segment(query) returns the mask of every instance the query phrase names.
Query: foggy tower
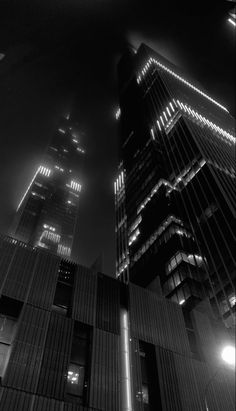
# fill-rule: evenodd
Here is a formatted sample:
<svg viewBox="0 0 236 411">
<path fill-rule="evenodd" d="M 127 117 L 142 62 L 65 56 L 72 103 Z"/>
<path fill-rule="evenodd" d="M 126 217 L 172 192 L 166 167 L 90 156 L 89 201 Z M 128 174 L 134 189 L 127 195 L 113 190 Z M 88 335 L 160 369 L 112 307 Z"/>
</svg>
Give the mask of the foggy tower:
<svg viewBox="0 0 236 411">
<path fill-rule="evenodd" d="M 15 220 L 11 235 L 15 238 L 29 244 L 46 249 L 58 255 L 70 258 L 72 249 L 73 241 L 77 226 L 78 211 L 80 194 L 82 189 L 80 177 L 82 164 L 85 151 L 80 144 L 80 135 L 69 115 L 62 118 L 41 162 L 36 171 L 25 193 L 18 206 Z"/>
</svg>

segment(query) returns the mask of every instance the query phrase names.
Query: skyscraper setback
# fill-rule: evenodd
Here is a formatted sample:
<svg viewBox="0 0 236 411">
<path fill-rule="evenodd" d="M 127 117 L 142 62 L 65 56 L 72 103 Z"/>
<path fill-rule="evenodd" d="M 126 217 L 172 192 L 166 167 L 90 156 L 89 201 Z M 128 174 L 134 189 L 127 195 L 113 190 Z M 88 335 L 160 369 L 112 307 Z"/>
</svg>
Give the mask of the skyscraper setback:
<svg viewBox="0 0 236 411">
<path fill-rule="evenodd" d="M 235 242 L 233 230 L 235 195 L 235 146 L 234 121 L 225 107 L 171 63 L 146 46 L 142 44 L 137 52 L 129 51 L 121 60 L 118 68 L 120 105 L 117 114 L 120 124 L 120 154 L 119 175 L 114 185 L 116 210 L 117 256 L 117 276 L 124 281 L 130 281 L 144 287 L 153 288 L 159 280 L 165 296 L 185 307 L 192 307 L 201 299 L 208 296 L 215 309 L 229 326 L 235 324 L 235 259 L 233 251 Z"/>
<path fill-rule="evenodd" d="M 82 188 L 81 181 L 81 168 L 85 151 L 81 146 L 79 133 L 68 115 L 62 118 L 41 162 L 36 171 L 30 184 L 18 206 L 15 220 L 11 235 L 15 238 L 31 245 L 43 248 L 56 254 L 66 257 L 71 257 L 74 236 L 77 225 L 78 210 L 80 193 Z"/>
</svg>

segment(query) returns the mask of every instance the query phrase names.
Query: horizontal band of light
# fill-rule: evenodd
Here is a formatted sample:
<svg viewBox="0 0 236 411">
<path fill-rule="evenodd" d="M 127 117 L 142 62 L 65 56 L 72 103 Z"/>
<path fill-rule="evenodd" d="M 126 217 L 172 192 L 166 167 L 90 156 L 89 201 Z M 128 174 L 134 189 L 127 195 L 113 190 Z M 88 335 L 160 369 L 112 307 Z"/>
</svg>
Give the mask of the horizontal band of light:
<svg viewBox="0 0 236 411">
<path fill-rule="evenodd" d="M 56 165 L 54 167 L 58 170 L 62 172 L 64 172 L 64 169 Z"/>
<path fill-rule="evenodd" d="M 60 128 L 59 127 L 58 131 L 63 134 L 65 134 L 65 130 Z"/>
<path fill-rule="evenodd" d="M 235 27 L 236 26 L 236 22 L 231 18 L 228 18 L 228 21 Z"/>
<path fill-rule="evenodd" d="M 161 131 L 163 127 L 165 131 L 173 124 L 175 118 L 177 119 L 176 115 L 178 111 L 184 112 L 186 114 L 190 117 L 198 121 L 209 128 L 213 131 L 224 137 L 228 140 L 234 143 L 236 142 L 236 137 L 220 127 L 196 111 L 192 109 L 189 105 L 183 103 L 178 100 L 174 100 L 169 103 L 165 109 L 156 121 L 157 128 Z M 154 140 L 155 139 L 154 132 L 154 128 L 151 128 L 150 132 Z"/>
<path fill-rule="evenodd" d="M 140 235 L 140 231 L 139 228 L 136 228 L 136 229 L 129 238 L 128 241 L 128 243 L 129 247 L 135 240 L 136 242 L 137 237 Z"/>
<path fill-rule="evenodd" d="M 70 257 L 71 252 L 71 248 L 63 245 L 62 244 L 58 244 L 57 253 L 63 256 Z"/>
<path fill-rule="evenodd" d="M 216 105 L 225 111 L 228 112 L 227 108 L 222 105 L 215 100 L 207 94 L 202 91 L 198 88 L 183 78 L 155 59 L 150 57 L 148 61 L 145 65 L 141 71 L 141 73 L 137 78 L 137 83 L 139 84 L 150 68 L 152 64 L 156 65 L 186 85 Z"/>
<path fill-rule="evenodd" d="M 53 242 L 58 243 L 60 242 L 61 236 L 59 234 L 52 232 L 49 230 L 44 230 L 40 238 L 39 243 L 42 243 L 44 239 L 46 239 Z"/>
<path fill-rule="evenodd" d="M 181 109 L 182 109 L 191 116 L 203 123 L 205 125 L 212 129 L 214 131 L 225 137 L 234 143 L 236 142 L 236 140 L 235 136 L 234 136 L 223 129 L 205 117 L 201 115 L 201 114 L 194 110 L 189 106 L 178 101 L 177 99 L 177 103 Z"/>
<path fill-rule="evenodd" d="M 83 155 L 85 152 L 85 150 L 79 147 L 77 147 L 77 151 L 82 153 Z"/>
</svg>

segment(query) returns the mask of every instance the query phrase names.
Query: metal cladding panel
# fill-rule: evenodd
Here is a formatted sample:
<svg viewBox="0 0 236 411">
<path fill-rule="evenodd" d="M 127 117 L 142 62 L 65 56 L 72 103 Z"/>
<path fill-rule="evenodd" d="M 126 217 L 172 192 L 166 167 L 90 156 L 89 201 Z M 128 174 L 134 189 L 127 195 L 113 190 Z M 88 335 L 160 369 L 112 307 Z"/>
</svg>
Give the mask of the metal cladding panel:
<svg viewBox="0 0 236 411">
<path fill-rule="evenodd" d="M 39 251 L 38 250 L 38 254 L 34 270 L 34 277 L 28 298 L 28 302 L 36 306 L 46 309 L 50 309 L 53 303 L 53 302 L 58 274 L 58 270 L 60 262 L 60 258 L 51 254 Z"/>
<path fill-rule="evenodd" d="M 89 406 L 92 407 L 97 408 L 102 411 L 119 411 L 119 372 L 120 374 L 119 365 L 119 336 L 95 328 L 93 338 L 92 361 L 89 402 Z"/>
<path fill-rule="evenodd" d="M 23 310 L 19 323 L 17 333 L 14 341 L 12 345 L 12 349 L 7 369 L 3 379 L 3 385 L 25 390 L 29 392 L 36 392 L 39 375 L 42 359 L 45 341 L 49 320 L 49 312 L 48 312 L 26 305 Z"/>
<path fill-rule="evenodd" d="M 92 271 L 87 268 L 78 265 L 78 269 L 75 275 L 75 282 L 73 303 L 72 312 L 72 317 L 74 319 L 90 325 L 95 325 L 95 313 L 96 303 L 97 281 L 97 276 Z"/>
<path fill-rule="evenodd" d="M 182 407 L 181 410 L 186 411 L 192 410 L 194 411 L 198 411 L 205 408 L 204 400 L 206 399 L 209 410 L 228 411 L 234 411 L 235 397 L 234 372 L 226 369 L 208 366 L 204 363 L 190 358 L 184 357 L 174 354 L 174 361 L 178 379 L 178 383 Z"/>
<path fill-rule="evenodd" d="M 98 278 L 97 295 L 96 318 L 96 327 L 109 332 L 118 334 L 120 331 L 120 283 L 116 280 L 108 277 L 98 273 Z"/>
<path fill-rule="evenodd" d="M 31 407 L 30 406 L 32 399 L 32 395 L 17 390 L 6 388 L 1 388 L 0 395 L 0 410 L 5 411 L 31 411 Z"/>
<path fill-rule="evenodd" d="M 178 385 L 178 376 L 176 372 L 175 364 L 174 359 L 174 354 L 170 351 L 157 346 L 156 347 L 156 353 L 159 382 L 161 394 L 162 407 L 163 411 L 182 411 L 182 409 Z"/>
<path fill-rule="evenodd" d="M 73 331 L 73 320 L 54 313 L 52 313 L 49 324 L 42 364 L 39 380 L 38 389 L 39 394 L 52 397 L 59 399 L 63 399 L 64 395 L 65 387 L 67 376 L 67 370 L 69 362 Z"/>
<path fill-rule="evenodd" d="M 10 264 L 13 258 L 14 254 L 16 250 L 16 245 L 12 243 L 12 240 L 8 238 L 2 237 L 0 237 L 0 290 L 2 290 L 3 285 L 9 269 Z"/>
<path fill-rule="evenodd" d="M 139 287 L 132 284 L 129 285 L 130 296 L 130 314 L 131 336 L 162 347 L 182 353 L 190 353 L 190 349 L 183 316 L 181 308 L 176 304 L 156 295 L 148 290 Z"/>
<path fill-rule="evenodd" d="M 100 411 L 99 409 L 84 407 L 85 406 L 69 403 L 64 403 L 64 406 L 63 411 Z"/>
<path fill-rule="evenodd" d="M 31 248 L 18 245 L 15 251 L 7 272 L 7 275 L 1 291 L 3 295 L 23 301 L 25 300 L 28 291 L 33 277 L 33 271 L 35 262 L 36 254 L 36 250 L 31 249 Z"/>
<path fill-rule="evenodd" d="M 132 339 L 131 344 L 131 374 L 133 393 L 133 401 L 134 411 L 143 411 L 143 406 L 140 400 L 140 394 L 142 391 L 142 379 L 141 368 L 139 350 L 139 341 L 135 339 Z"/>
<path fill-rule="evenodd" d="M 194 321 L 196 328 L 198 337 L 199 337 L 201 348 L 205 358 L 208 362 L 215 362 L 217 361 L 216 352 L 217 346 L 217 342 L 214 335 L 210 319 L 203 313 L 199 312 L 200 311 L 193 310 L 192 312 Z"/>
<path fill-rule="evenodd" d="M 33 404 L 32 411 L 64 411 L 63 402 L 54 399 L 50 399 L 39 396 L 36 396 L 34 399 Z"/>
</svg>

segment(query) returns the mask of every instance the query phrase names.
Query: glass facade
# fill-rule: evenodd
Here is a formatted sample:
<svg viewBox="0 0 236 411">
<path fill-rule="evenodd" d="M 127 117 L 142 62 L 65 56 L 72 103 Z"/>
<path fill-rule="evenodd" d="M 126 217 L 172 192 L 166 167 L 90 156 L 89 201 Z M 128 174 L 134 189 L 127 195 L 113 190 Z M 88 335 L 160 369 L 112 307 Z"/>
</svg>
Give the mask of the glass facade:
<svg viewBox="0 0 236 411">
<path fill-rule="evenodd" d="M 193 304 L 208 295 L 216 312 L 220 314 L 229 327 L 235 324 L 235 256 L 233 251 L 235 239 L 232 223 L 235 217 L 235 142 L 234 121 L 225 106 L 209 95 L 195 82 L 187 77 L 175 66 L 146 46 L 142 44 L 136 53 L 129 52 L 121 60 L 118 67 L 119 93 L 120 162 L 118 177 L 115 184 L 117 255 L 117 277 L 126 282 L 130 281 L 147 288 L 156 276 L 160 277 L 162 288 L 165 295 L 182 305 Z"/>
</svg>

